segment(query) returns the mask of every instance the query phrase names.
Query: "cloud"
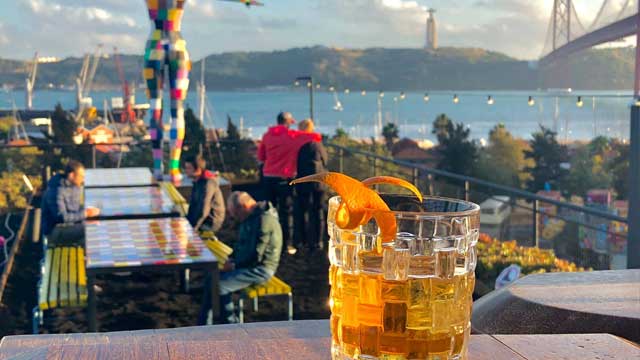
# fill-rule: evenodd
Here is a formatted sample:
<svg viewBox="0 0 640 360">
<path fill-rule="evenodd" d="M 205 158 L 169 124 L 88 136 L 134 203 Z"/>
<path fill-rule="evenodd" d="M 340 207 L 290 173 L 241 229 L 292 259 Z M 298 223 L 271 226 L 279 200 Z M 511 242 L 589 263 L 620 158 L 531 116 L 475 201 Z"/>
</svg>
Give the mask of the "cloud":
<svg viewBox="0 0 640 360">
<path fill-rule="evenodd" d="M 0 45 L 6 45 L 10 43 L 9 37 L 8 36 L 8 32 L 3 22 L 0 22 Z"/>
<path fill-rule="evenodd" d="M 511 15 L 541 18 L 545 18 L 548 19 L 552 6 L 552 2 L 546 1 L 516 0 L 477 0 L 472 7 L 489 9 L 490 11 Z"/>
<path fill-rule="evenodd" d="M 25 4 L 33 16 L 40 18 L 45 18 L 48 23 L 59 25 L 77 25 L 81 28 L 90 24 L 93 25 L 122 26 L 136 28 L 136 23 L 132 17 L 128 15 L 120 13 L 115 13 L 102 7 L 90 6 L 76 6 L 66 5 L 59 3 L 46 2 L 43 0 L 25 0 Z"/>
<path fill-rule="evenodd" d="M 420 47 L 424 44 L 426 15 L 423 4 L 435 8 L 441 46 L 471 46 L 500 51 L 519 58 L 536 58 L 541 52 L 554 0 L 308 0 L 269 0 L 264 8 L 247 9 L 242 5 L 210 0 L 187 0 L 183 24 L 183 35 L 188 42 L 192 57 L 196 59 L 211 53 L 230 51 L 272 50 L 301 46 L 323 45 L 350 48 L 379 47 Z M 124 52 L 141 54 L 149 31 L 149 22 L 143 0 L 15 0 L 4 6 L 10 15 L 3 18 L 4 28 L 0 30 L 0 44 L 10 41 L 21 43 L 8 51 L 11 44 L 0 47 L 1 52 L 24 58 L 30 57 L 34 49 L 51 56 L 78 56 L 95 48 L 98 43 L 104 43 L 106 48 L 116 45 Z M 585 0 L 576 3 L 582 20 L 596 14 L 599 7 Z"/>
</svg>

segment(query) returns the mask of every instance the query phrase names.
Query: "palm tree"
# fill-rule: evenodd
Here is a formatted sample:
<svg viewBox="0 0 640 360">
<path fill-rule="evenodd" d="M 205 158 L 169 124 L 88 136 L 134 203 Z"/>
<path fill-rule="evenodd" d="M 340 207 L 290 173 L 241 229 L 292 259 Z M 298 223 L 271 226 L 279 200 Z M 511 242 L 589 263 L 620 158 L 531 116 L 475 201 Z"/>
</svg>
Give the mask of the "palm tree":
<svg viewBox="0 0 640 360">
<path fill-rule="evenodd" d="M 387 148 L 390 150 L 397 139 L 399 139 L 399 130 L 397 125 L 393 123 L 388 123 L 383 127 L 382 132 L 382 136 L 384 137 Z"/>
</svg>

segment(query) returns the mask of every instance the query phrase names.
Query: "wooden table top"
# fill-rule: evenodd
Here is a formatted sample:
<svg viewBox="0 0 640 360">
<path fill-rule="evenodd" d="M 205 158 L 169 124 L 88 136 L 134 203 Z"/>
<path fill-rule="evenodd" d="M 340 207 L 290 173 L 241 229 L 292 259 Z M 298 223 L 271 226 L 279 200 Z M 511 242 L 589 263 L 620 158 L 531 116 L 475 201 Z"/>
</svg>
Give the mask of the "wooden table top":
<svg viewBox="0 0 640 360">
<path fill-rule="evenodd" d="M 304 359 L 309 360 L 330 359 L 329 324 L 327 320 L 307 320 L 309 321 L 275 322 L 168 329 L 86 334 L 7 336 L 0 343 L 0 360 L 37 359 L 223 359 L 229 360 L 242 359 Z M 572 359 L 590 360 L 603 359 L 640 359 L 640 346 L 608 334 L 564 334 L 560 335 L 499 335 L 497 340 L 485 335 L 471 335 L 469 359 L 511 360 L 515 359 L 548 360 Z"/>
<path fill-rule="evenodd" d="M 474 302 L 472 322 L 476 328 L 485 332 L 517 334 L 586 333 L 602 332 L 620 336 L 640 343 L 640 270 L 618 270 L 616 271 L 600 271 L 573 273 L 551 273 L 528 275 L 509 286 L 493 292 Z"/>
</svg>

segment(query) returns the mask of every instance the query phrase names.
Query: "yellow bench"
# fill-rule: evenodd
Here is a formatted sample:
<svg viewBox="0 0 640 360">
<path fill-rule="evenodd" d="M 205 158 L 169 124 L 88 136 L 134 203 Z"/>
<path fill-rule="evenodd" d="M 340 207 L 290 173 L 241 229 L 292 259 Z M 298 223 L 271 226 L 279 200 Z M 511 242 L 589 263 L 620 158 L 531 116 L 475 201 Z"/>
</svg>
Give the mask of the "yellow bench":
<svg viewBox="0 0 640 360">
<path fill-rule="evenodd" d="M 288 320 L 293 320 L 293 303 L 292 290 L 291 286 L 275 276 L 274 276 L 266 282 L 261 284 L 251 286 L 243 290 L 240 296 L 238 304 L 239 310 L 239 319 L 242 324 L 244 321 L 244 298 L 253 300 L 253 307 L 254 311 L 258 311 L 258 303 L 259 297 L 286 295 L 288 296 Z M 216 257 L 219 261 L 219 266 L 221 269 L 229 258 L 233 251 L 230 247 L 216 238 L 212 232 L 202 232 L 200 235 L 209 249 Z"/>
<path fill-rule="evenodd" d="M 275 276 L 272 276 L 267 282 L 260 284 L 251 286 L 243 290 L 238 303 L 239 311 L 239 317 L 240 323 L 244 323 L 244 313 L 243 315 L 244 303 L 243 298 L 245 297 L 253 300 L 253 310 L 258 312 L 258 297 L 288 295 L 288 320 L 293 321 L 293 303 L 292 290 L 291 286 Z"/>
<path fill-rule="evenodd" d="M 39 325 L 42 325 L 43 317 L 43 311 L 60 307 L 85 306 L 87 302 L 87 283 L 85 269 L 84 248 L 64 246 L 63 247 L 46 248 L 44 261 L 41 265 L 41 278 L 38 284 L 38 303 L 33 312 L 33 329 L 34 333 L 38 332 Z"/>
<path fill-rule="evenodd" d="M 178 210 L 182 216 L 186 216 L 188 209 L 188 203 L 186 200 L 174 185 L 170 182 L 160 182 L 159 185 L 164 190 L 174 203 Z"/>
<path fill-rule="evenodd" d="M 219 264 L 219 269 L 222 269 L 232 253 L 233 249 L 219 240 L 217 238 L 212 231 L 200 231 L 200 236 L 209 250 L 213 253 L 218 260 Z"/>
</svg>

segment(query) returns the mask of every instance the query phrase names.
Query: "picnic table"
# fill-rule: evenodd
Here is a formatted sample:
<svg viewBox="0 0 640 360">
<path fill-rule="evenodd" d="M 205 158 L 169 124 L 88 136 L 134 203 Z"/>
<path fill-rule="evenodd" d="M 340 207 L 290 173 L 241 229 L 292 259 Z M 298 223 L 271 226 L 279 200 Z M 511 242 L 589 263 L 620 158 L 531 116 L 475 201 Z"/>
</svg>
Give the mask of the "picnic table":
<svg viewBox="0 0 640 360">
<path fill-rule="evenodd" d="M 86 222 L 86 267 L 88 298 L 88 318 L 90 331 L 97 331 L 96 314 L 96 296 L 93 286 L 97 275 L 127 272 L 136 272 L 179 271 L 187 269 L 203 269 L 212 275 L 212 307 L 214 318 L 218 318 L 219 310 L 218 282 L 219 276 L 217 259 L 208 249 L 185 218 L 160 218 L 155 219 L 117 220 Z"/>
<path fill-rule="evenodd" d="M 100 209 L 100 214 L 93 219 L 103 220 L 112 219 L 156 218 L 165 217 L 179 217 L 180 214 L 174 202 L 163 188 L 156 186 L 146 186 L 142 187 L 120 187 L 98 188 L 85 188 L 85 207 L 96 207 Z"/>
<path fill-rule="evenodd" d="M 179 328 L 175 329 L 131 331 L 96 334 L 80 334 L 7 336 L 0 343 L 0 360 L 35 359 L 186 359 L 239 359 L 288 359 L 323 360 L 330 359 L 330 345 L 329 322 L 325 320 L 310 320 L 308 321 L 276 322 Z M 469 344 L 469 360 L 511 360 L 515 359 L 536 360 L 547 359 L 551 360 L 570 359 L 592 360 L 601 359 L 640 359 L 640 349 L 637 345 L 609 334 L 565 334 L 561 335 L 501 335 L 493 337 L 486 335 L 472 335 Z"/>
<path fill-rule="evenodd" d="M 138 167 L 140 168 L 110 168 L 88 169 L 85 170 L 85 188 L 108 187 L 130 187 L 149 186 L 154 184 L 153 176 L 151 172 L 148 168 Z"/>
</svg>

